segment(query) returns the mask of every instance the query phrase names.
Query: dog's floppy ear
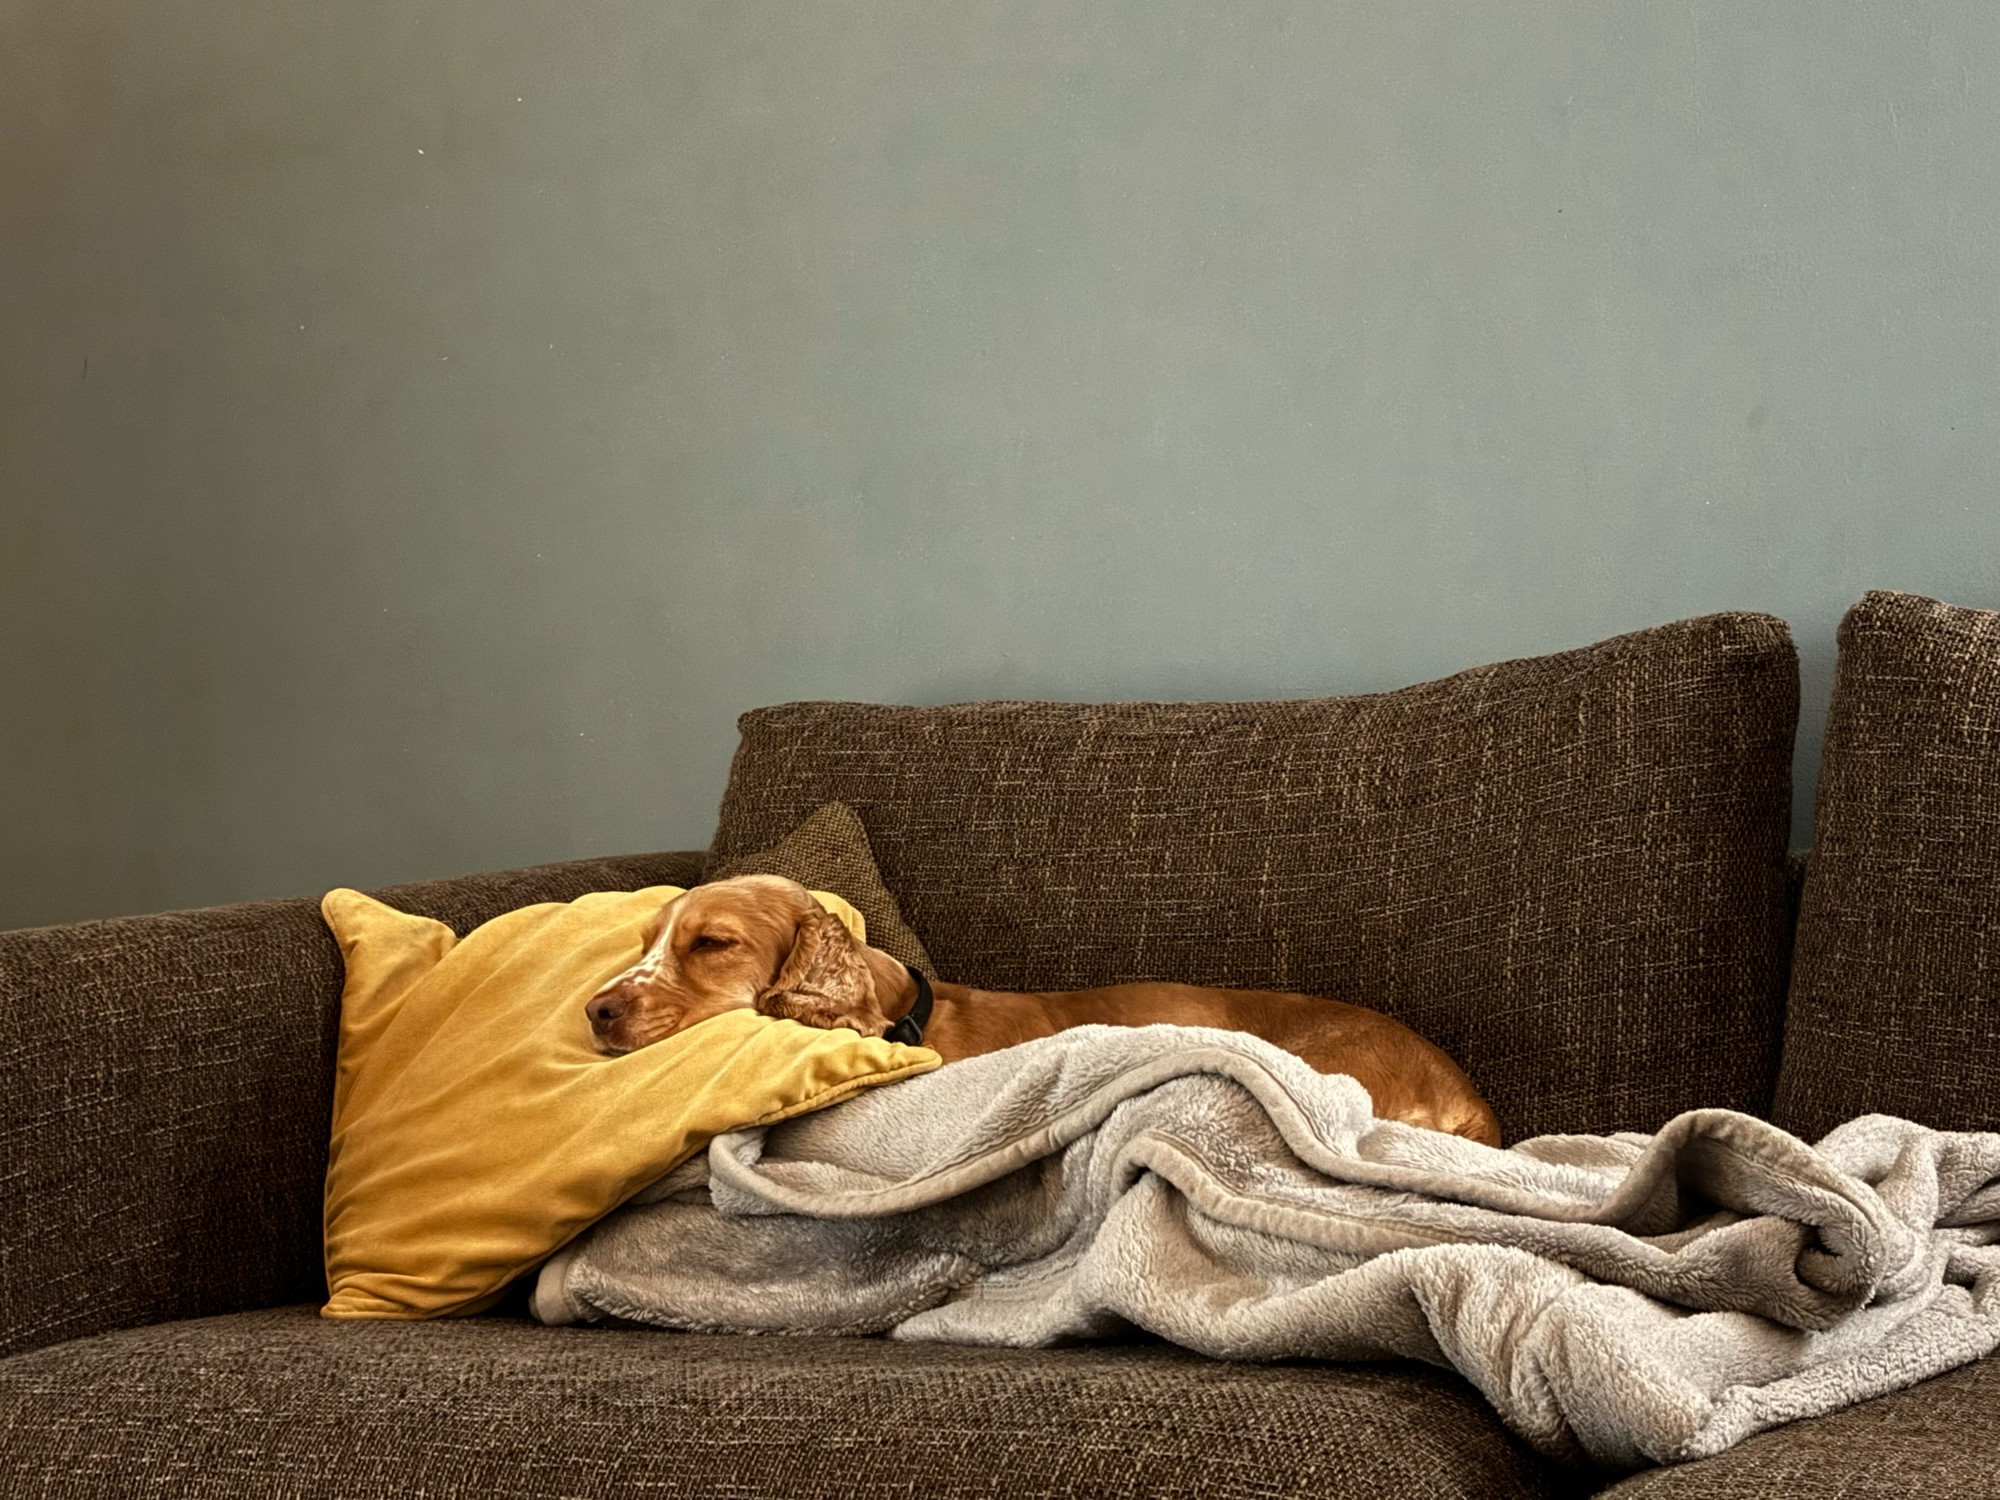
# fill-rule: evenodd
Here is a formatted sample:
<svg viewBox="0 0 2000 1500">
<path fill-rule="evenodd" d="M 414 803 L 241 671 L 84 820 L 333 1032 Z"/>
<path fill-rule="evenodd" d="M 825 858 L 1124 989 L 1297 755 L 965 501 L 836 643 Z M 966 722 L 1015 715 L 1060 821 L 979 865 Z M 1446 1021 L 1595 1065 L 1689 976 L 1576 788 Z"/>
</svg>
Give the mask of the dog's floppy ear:
<svg viewBox="0 0 2000 1500">
<path fill-rule="evenodd" d="M 859 946 L 840 919 L 816 905 L 800 916 L 789 953 L 772 981 L 756 998 L 755 1007 L 760 1014 L 793 1020 L 822 1029 L 849 1027 L 866 1036 L 880 1036 L 887 1025 L 874 1006 L 872 978 Z"/>
</svg>

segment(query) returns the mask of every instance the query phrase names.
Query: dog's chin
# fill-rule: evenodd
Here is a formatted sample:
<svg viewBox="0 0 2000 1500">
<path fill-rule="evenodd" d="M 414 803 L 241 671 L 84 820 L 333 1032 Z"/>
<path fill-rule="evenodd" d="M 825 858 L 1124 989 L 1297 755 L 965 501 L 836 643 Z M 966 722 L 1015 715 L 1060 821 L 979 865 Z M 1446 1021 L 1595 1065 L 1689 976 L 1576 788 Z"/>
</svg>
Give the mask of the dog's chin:
<svg viewBox="0 0 2000 1500">
<path fill-rule="evenodd" d="M 663 1039 L 672 1032 L 668 1029 L 637 1037 L 623 1030 L 611 1033 L 594 1033 L 593 1038 L 594 1049 L 601 1055 L 614 1057 L 630 1054 Z"/>
</svg>

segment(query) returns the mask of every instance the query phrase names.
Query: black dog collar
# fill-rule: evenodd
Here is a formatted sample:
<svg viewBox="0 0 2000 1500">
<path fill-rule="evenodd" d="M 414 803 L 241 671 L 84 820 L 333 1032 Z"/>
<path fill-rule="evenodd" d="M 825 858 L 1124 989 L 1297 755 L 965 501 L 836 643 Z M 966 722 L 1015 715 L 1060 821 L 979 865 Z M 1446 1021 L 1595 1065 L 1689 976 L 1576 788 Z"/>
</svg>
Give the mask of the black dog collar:
<svg viewBox="0 0 2000 1500">
<path fill-rule="evenodd" d="M 933 995 L 930 983 L 924 974 L 905 963 L 905 967 L 917 986 L 917 996 L 908 1013 L 885 1032 L 884 1040 L 911 1046 L 920 1045 L 932 1012 Z"/>
</svg>

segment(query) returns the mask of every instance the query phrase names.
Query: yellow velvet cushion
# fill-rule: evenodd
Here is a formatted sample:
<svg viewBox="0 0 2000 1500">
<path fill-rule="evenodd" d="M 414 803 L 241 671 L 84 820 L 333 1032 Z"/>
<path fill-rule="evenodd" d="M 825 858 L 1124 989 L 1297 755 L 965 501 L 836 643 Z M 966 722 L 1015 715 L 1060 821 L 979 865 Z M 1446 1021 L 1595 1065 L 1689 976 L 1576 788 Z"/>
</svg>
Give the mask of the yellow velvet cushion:
<svg viewBox="0 0 2000 1500">
<path fill-rule="evenodd" d="M 607 1058 L 593 1049 L 583 1004 L 606 980 L 639 959 L 641 926 L 678 888 L 656 887 L 526 907 L 489 921 L 459 941 L 445 924 L 395 910 L 353 890 L 330 891 L 321 906 L 346 960 L 324 1225 L 329 1317 L 419 1318 L 478 1312 L 496 1301 L 509 1282 L 721 1133 L 816 1110 L 859 1091 L 939 1066 L 936 1053 L 735 1010 L 631 1054 Z M 814 895 L 865 941 L 861 916 L 837 895 Z"/>
</svg>

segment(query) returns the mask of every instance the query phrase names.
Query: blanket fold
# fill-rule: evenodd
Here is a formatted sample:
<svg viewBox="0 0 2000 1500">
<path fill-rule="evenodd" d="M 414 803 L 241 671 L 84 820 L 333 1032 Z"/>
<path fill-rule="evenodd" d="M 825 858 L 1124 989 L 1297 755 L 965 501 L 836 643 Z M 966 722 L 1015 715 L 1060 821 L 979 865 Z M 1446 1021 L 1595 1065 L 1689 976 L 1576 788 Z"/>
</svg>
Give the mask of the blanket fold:
<svg viewBox="0 0 2000 1500">
<path fill-rule="evenodd" d="M 533 1307 L 545 1322 L 606 1316 L 702 1330 L 884 1333 L 897 1338 L 1030 1346 L 1112 1336 L 1136 1327 L 1218 1358 L 1421 1359 L 1460 1370 L 1527 1441 L 1554 1457 L 1614 1470 L 1708 1455 L 1762 1429 L 1906 1385 L 1985 1354 L 2000 1340 L 2000 1134 L 1946 1134 L 1883 1115 L 1853 1120 L 1812 1147 L 1756 1118 L 1718 1109 L 1683 1113 L 1654 1135 L 1547 1136 L 1503 1150 L 1373 1117 L 1365 1090 L 1243 1033 L 1157 1026 L 1083 1028 L 955 1064 L 791 1122 L 730 1135 L 582 1236 L 542 1269 Z"/>
</svg>

